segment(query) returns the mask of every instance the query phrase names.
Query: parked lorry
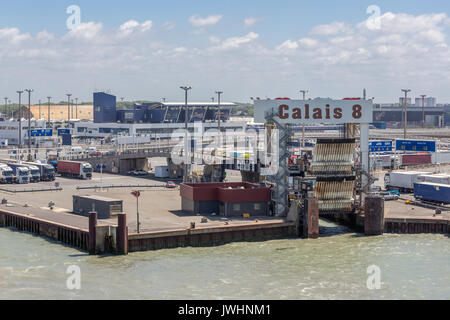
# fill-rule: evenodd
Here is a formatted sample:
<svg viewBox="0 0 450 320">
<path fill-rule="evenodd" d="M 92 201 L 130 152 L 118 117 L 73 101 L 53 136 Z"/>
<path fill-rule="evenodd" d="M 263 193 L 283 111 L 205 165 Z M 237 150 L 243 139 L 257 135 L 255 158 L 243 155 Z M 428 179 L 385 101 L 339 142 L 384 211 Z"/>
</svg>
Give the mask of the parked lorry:
<svg viewBox="0 0 450 320">
<path fill-rule="evenodd" d="M 54 181 L 55 179 L 55 168 L 50 164 L 35 162 L 24 162 L 25 164 L 36 167 L 39 171 L 40 175 L 40 180 L 43 181 Z"/>
<path fill-rule="evenodd" d="M 17 183 L 21 184 L 25 184 L 29 183 L 29 179 L 30 173 L 30 169 L 22 164 L 14 163 L 8 163 L 8 166 L 13 170 L 14 176 L 14 181 Z"/>
<path fill-rule="evenodd" d="M 446 204 L 450 203 L 450 185 L 433 183 L 427 182 L 414 183 L 414 197 L 420 200 Z"/>
<path fill-rule="evenodd" d="M 425 175 L 420 175 L 417 180 L 419 182 L 428 182 L 432 183 L 445 184 L 450 185 L 450 175 L 444 174 L 423 174 Z"/>
<path fill-rule="evenodd" d="M 57 165 L 57 172 L 63 176 L 72 177 L 82 179 L 91 179 L 93 170 L 92 166 L 88 163 L 84 162 L 72 161 L 62 160 L 58 160 Z"/>
<path fill-rule="evenodd" d="M 9 183 L 14 183 L 14 174 L 13 170 L 7 165 L 5 164 L 0 164 L 0 183 L 4 184 Z"/>
<path fill-rule="evenodd" d="M 35 165 L 33 165 L 22 163 L 23 166 L 28 168 L 29 170 L 29 181 L 32 182 L 38 182 L 41 180 L 41 176 L 39 168 Z"/>
<path fill-rule="evenodd" d="M 410 171 L 404 172 L 390 172 L 385 174 L 384 180 L 385 190 L 397 189 L 401 192 L 412 192 L 414 189 L 414 184 L 417 180 L 420 175 L 427 174 L 426 172 Z"/>
</svg>

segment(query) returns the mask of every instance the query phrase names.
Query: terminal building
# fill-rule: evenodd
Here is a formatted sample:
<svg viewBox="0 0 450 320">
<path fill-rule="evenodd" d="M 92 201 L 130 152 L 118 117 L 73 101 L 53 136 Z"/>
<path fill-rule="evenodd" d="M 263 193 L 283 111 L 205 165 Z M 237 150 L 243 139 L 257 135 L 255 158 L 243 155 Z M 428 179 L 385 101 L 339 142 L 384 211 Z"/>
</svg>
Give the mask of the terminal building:
<svg viewBox="0 0 450 320">
<path fill-rule="evenodd" d="M 102 92 L 95 92 L 93 96 L 94 115 L 94 119 L 93 123 L 87 122 L 82 122 L 74 123 L 74 128 L 73 135 L 81 137 L 105 137 L 114 135 L 131 136 L 148 135 L 163 138 L 169 138 L 175 130 L 184 128 L 186 115 L 184 102 L 165 102 L 135 103 L 131 109 L 117 109 L 116 96 Z M 218 127 L 218 121 L 220 116 L 222 130 L 233 129 L 245 129 L 246 123 L 242 122 L 236 122 L 230 121 L 231 107 L 237 106 L 235 103 L 227 102 L 220 102 L 220 115 L 219 114 L 217 102 L 188 102 L 187 122 L 191 132 L 193 132 L 194 123 L 198 122 L 202 122 L 205 129 Z"/>
</svg>

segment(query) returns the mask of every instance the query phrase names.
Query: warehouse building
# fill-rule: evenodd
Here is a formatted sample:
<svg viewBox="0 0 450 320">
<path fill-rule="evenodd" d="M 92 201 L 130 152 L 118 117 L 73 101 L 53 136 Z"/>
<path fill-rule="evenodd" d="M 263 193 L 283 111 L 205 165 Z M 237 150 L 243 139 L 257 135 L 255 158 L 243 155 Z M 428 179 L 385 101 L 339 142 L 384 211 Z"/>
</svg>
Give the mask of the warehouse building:
<svg viewBox="0 0 450 320">
<path fill-rule="evenodd" d="M 270 195 L 270 188 L 266 187 L 262 187 L 256 184 L 245 182 L 233 182 L 231 183 L 183 183 L 180 187 L 180 193 L 182 201 L 182 210 L 194 214 L 210 214 L 215 213 L 221 216 L 230 217 L 241 217 L 246 213 L 252 216 L 266 216 L 270 215 L 269 209 Z"/>
</svg>

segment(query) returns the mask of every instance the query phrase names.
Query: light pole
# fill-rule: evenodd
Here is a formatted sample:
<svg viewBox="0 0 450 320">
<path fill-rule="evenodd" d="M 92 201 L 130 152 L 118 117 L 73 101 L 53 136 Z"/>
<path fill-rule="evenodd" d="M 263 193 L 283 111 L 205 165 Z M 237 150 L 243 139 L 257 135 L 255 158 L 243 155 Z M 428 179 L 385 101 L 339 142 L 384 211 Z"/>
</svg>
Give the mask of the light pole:
<svg viewBox="0 0 450 320">
<path fill-rule="evenodd" d="M 21 133 L 22 129 L 21 120 L 21 93 L 22 95 L 23 91 L 17 91 L 17 92 L 19 95 L 19 107 L 18 111 L 19 123 L 19 135 L 18 144 L 20 150 L 22 147 L 22 138 Z"/>
<path fill-rule="evenodd" d="M 7 102 L 8 98 L 7 97 L 3 98 L 5 99 L 5 111 L 4 109 L 5 117 L 5 121 L 7 117 L 7 106 L 8 106 Z"/>
<path fill-rule="evenodd" d="M 75 98 L 75 114 L 76 112 L 75 116 L 76 115 L 75 119 L 78 119 L 78 98 Z"/>
<path fill-rule="evenodd" d="M 215 92 L 218 96 L 218 126 L 219 136 L 221 136 L 221 104 L 220 106 L 221 100 L 221 94 L 223 94 L 223 92 L 221 91 L 217 91 Z"/>
<path fill-rule="evenodd" d="M 31 92 L 33 92 L 33 89 L 25 89 L 26 92 L 28 92 L 28 160 L 31 161 Z"/>
<path fill-rule="evenodd" d="M 68 98 L 68 127 L 70 130 L 70 98 L 72 94 L 66 94 L 66 95 Z"/>
<path fill-rule="evenodd" d="M 50 104 L 51 96 L 49 96 L 47 97 L 48 101 L 48 126 L 51 127 L 51 123 L 50 112 Z"/>
<path fill-rule="evenodd" d="M 404 103 L 404 139 L 406 139 L 407 131 L 407 93 L 411 91 L 410 89 L 402 89 L 401 92 L 402 90 L 405 94 Z"/>
<path fill-rule="evenodd" d="M 185 91 L 185 157 L 184 176 L 184 182 L 188 182 L 188 166 L 187 162 L 188 158 L 188 146 L 189 148 L 188 139 L 188 101 L 187 103 L 188 95 L 188 91 L 192 89 L 192 87 L 188 86 L 181 86 L 180 88 Z"/>
<path fill-rule="evenodd" d="M 302 124 L 302 148 L 306 147 L 305 146 L 305 126 L 306 125 Z M 308 93 L 308 90 L 300 90 L 300 93 L 304 94 L 303 95 L 303 101 L 305 101 L 306 93 Z"/>
<path fill-rule="evenodd" d="M 422 99 L 422 128 L 426 127 L 425 126 L 425 121 L 424 106 L 424 100 L 426 96 L 427 95 L 421 95 Z"/>
</svg>

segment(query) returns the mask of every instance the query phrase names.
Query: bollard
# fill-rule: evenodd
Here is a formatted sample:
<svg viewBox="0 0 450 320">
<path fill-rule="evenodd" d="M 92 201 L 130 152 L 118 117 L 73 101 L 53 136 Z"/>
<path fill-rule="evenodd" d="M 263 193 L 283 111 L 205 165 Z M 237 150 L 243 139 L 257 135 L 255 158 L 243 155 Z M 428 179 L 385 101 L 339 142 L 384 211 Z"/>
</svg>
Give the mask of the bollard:
<svg viewBox="0 0 450 320">
<path fill-rule="evenodd" d="M 365 198 L 364 213 L 365 211 L 364 222 L 365 235 L 382 235 L 384 231 L 384 198 L 377 196 L 368 196 Z"/>
<path fill-rule="evenodd" d="M 310 238 L 315 239 L 319 237 L 319 216 L 318 199 L 310 197 L 305 200 L 305 213 L 303 216 L 303 236 L 306 238 Z"/>
<path fill-rule="evenodd" d="M 118 225 L 116 237 L 116 246 L 117 254 L 121 254 L 126 255 L 128 254 L 128 232 L 126 220 L 126 214 L 124 213 L 120 213 L 122 214 L 118 214 Z"/>
<path fill-rule="evenodd" d="M 93 211 L 92 211 L 90 212 L 89 213 L 89 244 L 88 248 L 89 254 L 93 255 L 96 254 L 96 237 L 97 217 L 97 212 Z"/>
</svg>

